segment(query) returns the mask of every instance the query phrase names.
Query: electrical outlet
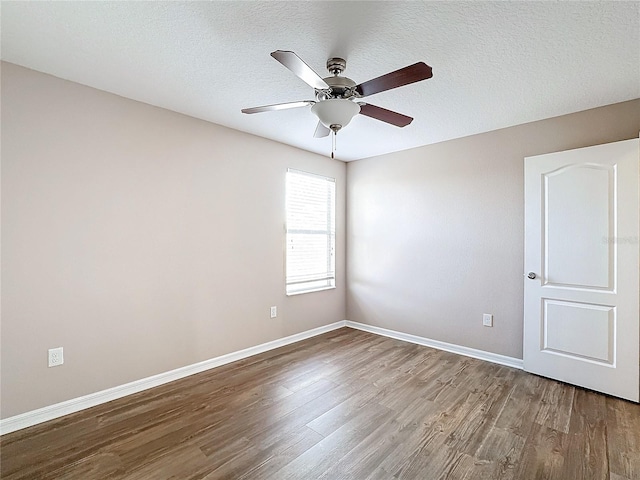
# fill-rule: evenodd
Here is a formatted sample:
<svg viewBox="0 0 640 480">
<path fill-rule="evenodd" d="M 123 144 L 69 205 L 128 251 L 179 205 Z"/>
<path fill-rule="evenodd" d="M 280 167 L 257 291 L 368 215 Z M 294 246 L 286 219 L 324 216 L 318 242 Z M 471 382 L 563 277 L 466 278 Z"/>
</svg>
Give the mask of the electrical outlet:
<svg viewBox="0 0 640 480">
<path fill-rule="evenodd" d="M 277 307 L 275 306 L 271 306 L 270 309 L 270 318 L 276 318 L 277 316 Z"/>
<path fill-rule="evenodd" d="M 48 349 L 48 367 L 53 367 L 62 365 L 64 362 L 63 351 L 63 347 L 57 347 L 59 348 Z"/>
<path fill-rule="evenodd" d="M 483 326 L 492 327 L 493 327 L 493 315 L 491 314 L 483 314 Z"/>
</svg>

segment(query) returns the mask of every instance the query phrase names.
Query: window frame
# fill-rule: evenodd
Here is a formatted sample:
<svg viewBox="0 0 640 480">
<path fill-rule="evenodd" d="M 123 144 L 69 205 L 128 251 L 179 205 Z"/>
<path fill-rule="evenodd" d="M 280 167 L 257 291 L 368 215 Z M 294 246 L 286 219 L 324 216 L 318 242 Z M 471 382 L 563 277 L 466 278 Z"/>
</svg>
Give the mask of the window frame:
<svg viewBox="0 0 640 480">
<path fill-rule="evenodd" d="M 336 289 L 336 261 L 336 231 L 335 224 L 337 204 L 337 183 L 336 178 L 288 167 L 285 179 L 285 292 L 287 296 L 291 296 L 328 290 Z M 289 189 L 290 173 L 300 175 L 317 178 L 327 182 L 333 184 L 332 190 L 327 196 L 327 207 L 326 211 L 327 219 L 326 228 L 322 230 L 305 228 L 299 229 L 289 228 Z M 327 260 L 326 276 L 318 279 L 306 279 L 289 282 L 288 267 L 290 261 L 289 252 L 290 235 L 299 235 L 301 234 L 324 235 L 327 239 L 326 262 Z M 315 284 L 306 288 L 294 288 L 295 285 L 304 285 Z M 317 285 L 322 282 L 327 284 Z"/>
</svg>

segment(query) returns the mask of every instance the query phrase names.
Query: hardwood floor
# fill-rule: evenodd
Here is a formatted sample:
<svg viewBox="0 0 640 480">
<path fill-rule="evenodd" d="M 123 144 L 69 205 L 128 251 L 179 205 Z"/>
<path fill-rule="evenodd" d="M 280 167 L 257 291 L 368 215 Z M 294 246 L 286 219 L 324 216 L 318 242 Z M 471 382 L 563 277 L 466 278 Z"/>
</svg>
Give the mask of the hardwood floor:
<svg viewBox="0 0 640 480">
<path fill-rule="evenodd" d="M 640 406 L 505 367 L 345 328 L 329 333 L 1 437 L 0 442 L 1 478 L 6 479 L 140 479 L 272 479 L 382 480 L 403 479 L 565 479 L 640 479 Z"/>
</svg>

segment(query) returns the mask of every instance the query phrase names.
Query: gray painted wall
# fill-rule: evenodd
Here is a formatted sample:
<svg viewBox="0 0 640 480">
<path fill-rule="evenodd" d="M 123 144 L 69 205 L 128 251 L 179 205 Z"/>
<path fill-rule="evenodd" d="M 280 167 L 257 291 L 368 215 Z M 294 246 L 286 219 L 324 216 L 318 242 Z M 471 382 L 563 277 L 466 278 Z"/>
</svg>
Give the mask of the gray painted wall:
<svg viewBox="0 0 640 480">
<path fill-rule="evenodd" d="M 522 359 L 523 303 L 524 205 L 523 174 L 524 157 L 605 143 L 637 137 L 640 130 L 640 99 L 387 155 L 349 163 L 347 167 L 347 316 L 350 320 Z M 482 327 L 482 313 L 494 313 L 494 328 Z"/>
<path fill-rule="evenodd" d="M 5 63 L 2 67 L 2 413 L 3 418 L 157 374 L 344 319 L 345 309 L 344 243 L 345 164 L 287 146 Z M 337 289 L 292 297 L 285 297 L 284 264 L 285 174 L 288 166 L 337 178 Z M 47 368 L 47 348 L 64 346 L 64 366 Z M 278 305 L 278 318 L 269 319 L 269 306 Z"/>
</svg>

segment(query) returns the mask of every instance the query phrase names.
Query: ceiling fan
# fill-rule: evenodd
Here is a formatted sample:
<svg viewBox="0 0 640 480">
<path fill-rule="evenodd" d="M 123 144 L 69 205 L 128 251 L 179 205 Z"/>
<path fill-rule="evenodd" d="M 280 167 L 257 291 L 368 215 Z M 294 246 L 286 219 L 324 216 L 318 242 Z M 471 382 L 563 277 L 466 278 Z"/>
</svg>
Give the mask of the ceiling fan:
<svg viewBox="0 0 640 480">
<path fill-rule="evenodd" d="M 359 84 L 348 78 L 340 75 L 346 68 L 346 61 L 341 58 L 330 58 L 325 66 L 332 75 L 323 79 L 297 55 L 291 51 L 276 50 L 270 55 L 314 89 L 315 100 L 307 100 L 242 109 L 242 113 L 249 114 L 308 106 L 319 119 L 314 135 L 317 138 L 325 137 L 333 132 L 334 140 L 331 157 L 335 148 L 335 134 L 349 123 L 357 113 L 400 127 L 404 127 L 411 123 L 414 118 L 377 106 L 359 101 L 363 97 L 431 78 L 433 69 L 422 61 Z"/>
</svg>

